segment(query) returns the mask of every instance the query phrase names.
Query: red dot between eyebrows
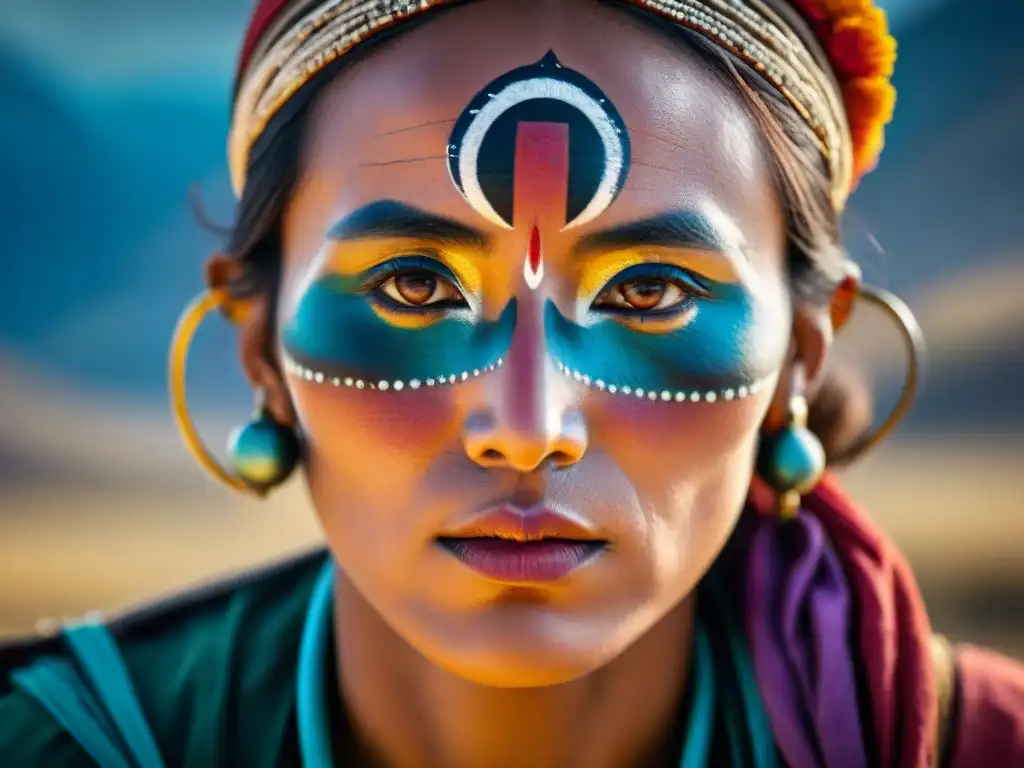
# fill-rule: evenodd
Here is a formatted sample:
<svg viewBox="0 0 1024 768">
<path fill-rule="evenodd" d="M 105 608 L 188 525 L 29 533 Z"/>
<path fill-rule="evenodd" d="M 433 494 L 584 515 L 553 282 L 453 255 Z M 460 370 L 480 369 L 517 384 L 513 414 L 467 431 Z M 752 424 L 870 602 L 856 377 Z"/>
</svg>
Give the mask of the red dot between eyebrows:
<svg viewBox="0 0 1024 768">
<path fill-rule="evenodd" d="M 541 239 L 539 227 L 534 226 L 531 235 L 529 249 L 529 265 L 532 272 L 536 274 L 539 270 L 541 262 Z"/>
</svg>

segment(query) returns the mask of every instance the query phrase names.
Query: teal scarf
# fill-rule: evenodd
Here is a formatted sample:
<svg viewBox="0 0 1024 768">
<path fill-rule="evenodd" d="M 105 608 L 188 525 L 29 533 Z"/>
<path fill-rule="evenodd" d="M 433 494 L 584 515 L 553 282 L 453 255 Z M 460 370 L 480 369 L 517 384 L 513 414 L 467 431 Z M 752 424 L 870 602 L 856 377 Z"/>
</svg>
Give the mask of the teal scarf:
<svg viewBox="0 0 1024 768">
<path fill-rule="evenodd" d="M 144 716 L 127 669 L 112 635 L 103 624 L 84 624 L 66 629 L 65 637 L 71 658 L 45 657 L 11 675 L 12 683 L 35 698 L 98 764 L 106 768 L 164 768 L 163 759 Z M 680 768 L 707 768 L 711 763 L 712 741 L 719 712 L 729 741 L 730 765 L 775 768 L 777 761 L 774 742 L 741 633 L 724 607 L 726 603 L 713 584 L 704 584 L 701 589 L 724 632 L 724 648 L 715 648 L 701 614 L 698 618 L 692 663 L 693 689 Z M 327 704 L 334 691 L 327 669 L 332 631 L 333 563 L 328 562 L 319 576 L 308 606 L 300 648 L 297 676 L 297 723 L 303 764 L 309 768 L 329 768 L 333 765 Z M 720 685 L 717 673 L 723 671 L 736 685 Z"/>
</svg>

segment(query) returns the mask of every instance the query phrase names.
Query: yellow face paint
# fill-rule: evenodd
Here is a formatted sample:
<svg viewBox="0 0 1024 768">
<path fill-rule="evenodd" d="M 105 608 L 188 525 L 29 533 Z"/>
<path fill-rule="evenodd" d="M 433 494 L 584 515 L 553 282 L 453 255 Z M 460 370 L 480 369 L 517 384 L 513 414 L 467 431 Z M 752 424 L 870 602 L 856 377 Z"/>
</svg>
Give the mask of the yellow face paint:
<svg viewBox="0 0 1024 768">
<path fill-rule="evenodd" d="M 428 328 L 436 323 L 445 319 L 443 314 L 438 313 L 407 311 L 406 312 L 393 310 L 379 304 L 371 304 L 370 307 L 376 316 L 393 327 L 408 330 L 416 330 Z"/>
<path fill-rule="evenodd" d="M 419 256 L 439 261 L 455 275 L 461 288 L 471 296 L 480 297 L 483 287 L 483 276 L 478 264 L 481 255 L 468 249 L 451 248 L 439 249 L 436 245 L 413 239 L 389 239 L 369 243 L 355 242 L 332 247 L 322 271 L 348 277 L 364 273 L 393 259 L 410 256 Z"/>
<path fill-rule="evenodd" d="M 680 330 L 690 324 L 696 317 L 699 311 L 697 303 L 689 303 L 680 311 L 668 316 L 651 318 L 621 316 L 617 318 L 618 322 L 629 327 L 633 331 L 649 334 L 665 334 Z"/>
<path fill-rule="evenodd" d="M 649 263 L 672 264 L 692 273 L 699 278 L 703 277 L 720 284 L 733 284 L 739 282 L 739 276 L 733 265 L 721 254 L 697 251 L 681 251 L 662 248 L 644 248 L 643 250 L 625 249 L 610 251 L 587 257 L 582 266 L 577 291 L 577 301 L 589 304 L 618 274 L 633 266 Z"/>
</svg>

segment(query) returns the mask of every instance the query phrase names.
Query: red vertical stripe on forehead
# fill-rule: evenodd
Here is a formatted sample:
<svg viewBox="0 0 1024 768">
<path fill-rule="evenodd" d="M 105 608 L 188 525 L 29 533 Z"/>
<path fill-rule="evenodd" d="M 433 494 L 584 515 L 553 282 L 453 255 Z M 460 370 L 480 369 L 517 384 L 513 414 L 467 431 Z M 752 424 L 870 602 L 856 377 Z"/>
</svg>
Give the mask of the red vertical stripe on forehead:
<svg viewBox="0 0 1024 768">
<path fill-rule="evenodd" d="M 569 127 L 566 123 L 520 122 L 517 127 L 514 168 L 513 223 L 514 227 L 535 226 L 543 219 L 551 219 L 554 225 L 560 228 L 565 225 L 567 216 L 569 164 Z"/>
</svg>

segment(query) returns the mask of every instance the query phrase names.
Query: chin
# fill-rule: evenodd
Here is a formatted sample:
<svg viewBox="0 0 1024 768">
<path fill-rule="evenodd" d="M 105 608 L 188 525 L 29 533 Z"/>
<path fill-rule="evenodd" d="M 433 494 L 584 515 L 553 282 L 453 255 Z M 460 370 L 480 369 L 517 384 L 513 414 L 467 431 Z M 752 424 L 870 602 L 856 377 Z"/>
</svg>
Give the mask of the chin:
<svg viewBox="0 0 1024 768">
<path fill-rule="evenodd" d="M 433 627 L 428 637 L 419 636 L 418 650 L 439 667 L 470 682 L 485 686 L 507 688 L 533 688 L 563 684 L 584 676 L 608 664 L 630 645 L 642 631 L 626 632 L 634 622 L 627 617 L 596 617 L 560 612 L 539 606 L 492 605 L 484 613 L 460 619 L 455 626 Z"/>
<path fill-rule="evenodd" d="M 559 685 L 586 676 L 611 660 L 587 649 L 563 647 L 553 643 L 533 642 L 519 646 L 507 643 L 496 645 L 492 643 L 473 652 L 454 654 L 442 654 L 431 659 L 435 664 L 448 672 L 478 685 L 499 688 L 537 688 Z"/>
</svg>

